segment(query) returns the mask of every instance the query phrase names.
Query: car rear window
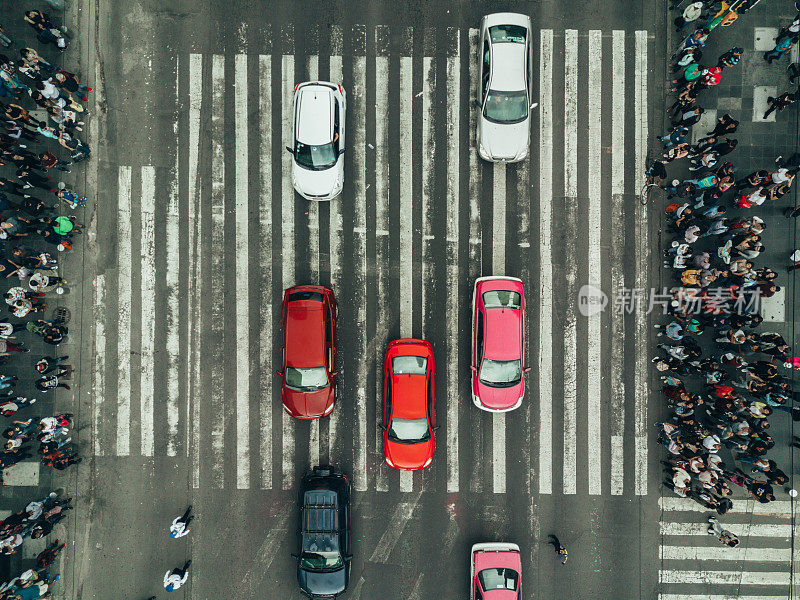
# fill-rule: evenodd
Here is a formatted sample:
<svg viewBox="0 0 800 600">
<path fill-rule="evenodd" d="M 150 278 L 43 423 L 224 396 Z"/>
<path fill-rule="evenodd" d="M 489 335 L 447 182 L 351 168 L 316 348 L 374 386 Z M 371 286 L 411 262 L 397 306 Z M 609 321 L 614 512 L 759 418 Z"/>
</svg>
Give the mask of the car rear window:
<svg viewBox="0 0 800 600">
<path fill-rule="evenodd" d="M 297 291 L 299 292 L 294 292 L 288 295 L 287 302 L 297 301 L 302 300 L 309 300 L 323 302 L 323 294 L 319 292 L 311 291 Z"/>
<path fill-rule="evenodd" d="M 526 31 L 525 27 L 514 25 L 497 25 L 489 28 L 490 36 L 493 43 L 503 42 L 520 43 L 525 43 Z"/>
<path fill-rule="evenodd" d="M 511 291 L 501 290 L 494 290 L 483 293 L 483 300 L 485 308 L 510 308 L 519 309 L 521 306 L 521 297 L 519 293 Z"/>
</svg>

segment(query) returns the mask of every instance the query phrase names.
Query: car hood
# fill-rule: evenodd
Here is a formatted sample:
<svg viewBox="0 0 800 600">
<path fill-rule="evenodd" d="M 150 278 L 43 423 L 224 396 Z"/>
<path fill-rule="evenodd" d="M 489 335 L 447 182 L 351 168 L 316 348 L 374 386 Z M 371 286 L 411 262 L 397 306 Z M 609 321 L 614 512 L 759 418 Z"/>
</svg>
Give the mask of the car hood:
<svg viewBox="0 0 800 600">
<path fill-rule="evenodd" d="M 333 597 L 345 591 L 348 581 L 347 567 L 346 566 L 336 571 L 320 573 L 312 572 L 298 569 L 298 582 L 301 589 L 302 590 L 313 597 Z"/>
<path fill-rule="evenodd" d="M 509 387 L 496 388 L 483 384 L 475 375 L 473 385 L 473 389 L 483 405 L 490 409 L 497 410 L 509 409 L 517 402 L 524 392 L 524 378 L 516 385 Z"/>
<path fill-rule="evenodd" d="M 384 443 L 384 450 L 385 454 L 397 468 L 404 469 L 420 469 L 433 453 L 434 445 L 434 440 L 432 439 L 425 442 L 414 444 L 401 444 L 387 440 Z"/>
<path fill-rule="evenodd" d="M 506 160 L 512 160 L 524 150 L 527 154 L 529 143 L 529 131 L 530 115 L 523 122 L 511 124 L 500 124 L 489 121 L 481 115 L 479 123 L 478 141 L 483 147 L 486 154 L 495 159 Z"/>
<path fill-rule="evenodd" d="M 317 418 L 322 416 L 325 412 L 334 402 L 334 386 L 329 384 L 327 388 L 319 390 L 305 392 L 284 387 L 282 391 L 282 398 L 284 405 L 294 416 L 298 416 L 304 418 Z"/>
<path fill-rule="evenodd" d="M 320 171 L 306 169 L 296 164 L 293 165 L 293 183 L 298 192 L 305 196 L 317 196 L 322 197 L 327 196 L 335 192 L 337 188 L 337 180 L 341 181 L 340 177 L 343 173 L 343 155 L 340 155 L 333 167 Z"/>
</svg>

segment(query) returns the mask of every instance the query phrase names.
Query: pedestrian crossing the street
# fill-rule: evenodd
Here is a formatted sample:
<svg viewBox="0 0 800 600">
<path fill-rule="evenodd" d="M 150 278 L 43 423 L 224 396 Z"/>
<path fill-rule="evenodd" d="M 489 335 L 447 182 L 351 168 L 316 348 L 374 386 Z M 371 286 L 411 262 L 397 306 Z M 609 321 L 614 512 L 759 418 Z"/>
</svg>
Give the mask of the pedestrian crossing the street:
<svg viewBox="0 0 800 600">
<path fill-rule="evenodd" d="M 791 501 L 775 501 L 768 504 L 760 504 L 752 500 L 735 499 L 733 509 L 718 519 L 721 525 L 739 538 L 740 544 L 734 548 L 720 544 L 715 536 L 709 535 L 707 517 L 712 513 L 691 499 L 668 497 L 659 499 L 662 512 L 660 527 L 662 541 L 660 547 L 659 600 L 756 600 L 767 600 L 790 597 L 792 587 L 800 583 L 800 577 L 792 569 L 794 551 L 792 542 L 796 513 Z"/>
<path fill-rule="evenodd" d="M 355 491 L 404 492 L 437 489 L 449 492 L 643 495 L 647 493 L 647 359 L 647 315 L 605 312 L 586 318 L 578 312 L 578 289 L 586 282 L 609 292 L 622 286 L 647 288 L 650 251 L 646 209 L 637 200 L 648 140 L 647 83 L 649 40 L 646 31 L 536 31 L 531 159 L 518 164 L 484 164 L 475 152 L 477 30 L 443 29 L 437 36 L 404 28 L 400 46 L 382 43 L 392 35 L 387 27 L 372 28 L 374 54 L 345 53 L 347 33 L 333 31 L 329 54 L 193 53 L 176 58 L 174 142 L 169 161 L 119 166 L 113 176 L 116 200 L 98 207 L 99 227 L 108 233 L 109 254 L 94 282 L 94 454 L 109 457 L 187 457 L 194 487 L 289 490 L 307 466 L 330 461 L 348 465 Z M 485 414 L 472 405 L 469 386 L 471 288 L 475 277 L 494 273 L 521 277 L 526 287 L 529 372 L 524 406 L 508 414 Z M 332 286 L 339 304 L 337 405 L 330 417 L 315 422 L 297 421 L 281 410 L 280 389 L 282 291 L 301 282 Z M 381 449 L 382 372 L 386 344 L 395 337 L 423 337 L 432 342 L 437 362 L 437 447 L 433 465 L 424 472 L 397 472 L 384 465 Z M 347 92 L 345 184 L 342 195 L 329 203 L 310 203 L 295 194 L 291 183 L 292 99 L 296 82 L 320 79 L 343 84 Z"/>
</svg>

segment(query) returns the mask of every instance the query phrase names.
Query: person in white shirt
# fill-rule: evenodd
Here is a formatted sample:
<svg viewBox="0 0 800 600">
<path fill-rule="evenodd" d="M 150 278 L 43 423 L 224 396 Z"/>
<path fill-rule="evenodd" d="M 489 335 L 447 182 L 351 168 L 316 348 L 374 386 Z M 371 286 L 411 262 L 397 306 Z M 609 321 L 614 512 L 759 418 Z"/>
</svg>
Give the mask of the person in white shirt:
<svg viewBox="0 0 800 600">
<path fill-rule="evenodd" d="M 167 592 L 171 592 L 180 588 L 188 579 L 188 570 L 192 561 L 188 560 L 182 568 L 176 568 L 171 571 L 167 571 L 164 578 L 164 587 Z"/>
<path fill-rule="evenodd" d="M 191 504 L 186 510 L 184 514 L 174 519 L 170 527 L 170 538 L 178 538 L 186 535 L 190 532 L 190 528 L 188 526 L 194 517 L 191 513 L 192 509 Z"/>
</svg>

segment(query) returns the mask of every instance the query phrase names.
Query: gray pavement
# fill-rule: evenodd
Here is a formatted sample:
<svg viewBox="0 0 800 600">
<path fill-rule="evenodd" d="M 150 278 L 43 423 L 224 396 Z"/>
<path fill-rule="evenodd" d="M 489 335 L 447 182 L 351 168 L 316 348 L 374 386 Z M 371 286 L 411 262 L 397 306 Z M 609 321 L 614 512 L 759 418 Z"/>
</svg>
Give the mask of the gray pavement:
<svg viewBox="0 0 800 600">
<path fill-rule="evenodd" d="M 665 15 L 647 2 L 519 2 L 434 5 L 419 3 L 73 2 L 66 19 L 79 33 L 72 54 L 95 88 L 90 135 L 97 159 L 85 173 L 95 201 L 84 218 L 90 225 L 74 316 L 83 336 L 78 407 L 86 460 L 70 476 L 69 486 L 79 500 L 59 592 L 70 598 L 144 598 L 158 592 L 163 572 L 190 557 L 195 562 L 184 597 L 298 597 L 292 561 L 296 482 L 309 465 L 330 460 L 342 465 L 355 484 L 352 598 L 457 598 L 468 594 L 468 548 L 479 540 L 515 540 L 523 549 L 523 597 L 659 598 L 659 458 L 649 426 L 661 403 L 648 395 L 648 318 L 605 313 L 586 319 L 575 301 L 581 284 L 592 282 L 613 297 L 617 287 L 651 287 L 658 253 L 657 216 L 638 203 L 638 173 L 661 116 Z M 531 160 L 503 168 L 481 163 L 474 154 L 474 33 L 482 14 L 507 9 L 532 14 L 535 32 L 536 94 Z M 502 419 L 478 412 L 468 400 L 469 298 L 475 276 L 502 273 L 520 276 L 527 287 L 530 372 L 524 406 Z M 276 369 L 280 360 L 280 300 L 283 288 L 302 281 L 332 285 L 339 301 L 340 389 L 334 416 L 317 424 L 293 422 L 282 413 Z M 380 457 L 376 416 L 380 402 L 376 374 L 387 341 L 405 334 L 430 339 L 440 366 L 437 382 L 438 449 L 431 468 L 410 477 L 388 470 Z M 348 147 L 344 194 L 332 203 L 314 206 L 295 196 L 286 176 L 285 113 L 295 82 L 314 77 L 341 80 L 348 92 Z M 190 502 L 198 517 L 190 537 L 169 541 L 166 526 Z M 561 567 L 544 541 L 555 532 L 571 551 L 569 564 Z M 399 308 L 411 296 L 411 315 Z"/>
</svg>

